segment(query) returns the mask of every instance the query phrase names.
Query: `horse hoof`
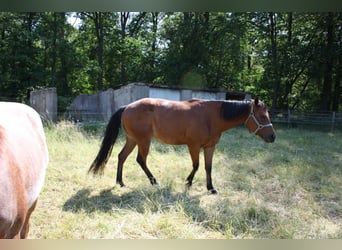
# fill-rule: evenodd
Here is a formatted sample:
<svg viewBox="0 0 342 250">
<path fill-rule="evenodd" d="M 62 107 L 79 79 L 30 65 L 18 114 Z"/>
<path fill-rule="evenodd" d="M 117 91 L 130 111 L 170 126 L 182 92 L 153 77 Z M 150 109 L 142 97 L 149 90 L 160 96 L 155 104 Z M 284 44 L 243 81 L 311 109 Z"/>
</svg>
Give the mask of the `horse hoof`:
<svg viewBox="0 0 342 250">
<path fill-rule="evenodd" d="M 155 178 L 153 177 L 151 178 L 150 179 L 150 183 L 153 185 L 158 185 L 158 184 Z"/>
<path fill-rule="evenodd" d="M 219 193 L 214 189 L 208 190 L 209 192 L 209 194 L 215 195 Z"/>
</svg>

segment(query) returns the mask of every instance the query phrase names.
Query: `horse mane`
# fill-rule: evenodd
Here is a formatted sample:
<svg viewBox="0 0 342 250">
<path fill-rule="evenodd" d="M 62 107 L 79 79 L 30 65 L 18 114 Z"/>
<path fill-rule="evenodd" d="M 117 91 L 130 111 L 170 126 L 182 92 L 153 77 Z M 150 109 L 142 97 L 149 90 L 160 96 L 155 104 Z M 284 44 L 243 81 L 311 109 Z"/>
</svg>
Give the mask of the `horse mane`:
<svg viewBox="0 0 342 250">
<path fill-rule="evenodd" d="M 229 121 L 232 120 L 233 120 L 243 115 L 248 112 L 249 108 L 249 102 L 247 101 L 223 101 L 222 103 L 221 110 L 221 114 L 224 119 Z"/>
</svg>

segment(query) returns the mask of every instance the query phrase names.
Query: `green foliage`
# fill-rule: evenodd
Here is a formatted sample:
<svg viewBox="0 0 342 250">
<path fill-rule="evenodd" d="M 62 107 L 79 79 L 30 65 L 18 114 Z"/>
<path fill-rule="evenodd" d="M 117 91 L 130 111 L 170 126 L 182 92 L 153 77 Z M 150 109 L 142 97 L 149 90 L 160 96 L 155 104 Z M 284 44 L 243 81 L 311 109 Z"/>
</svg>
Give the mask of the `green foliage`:
<svg viewBox="0 0 342 250">
<path fill-rule="evenodd" d="M 311 110 L 339 110 L 341 105 L 342 53 L 341 41 L 342 33 L 342 13 L 289 13 L 261 12 L 239 13 L 205 12 L 98 12 L 63 13 L 46 12 L 40 13 L 19 13 L 1 12 L 0 17 L 0 89 L 2 97 L 26 99 L 30 90 L 43 87 L 56 87 L 59 95 L 72 97 L 81 93 L 89 94 L 101 90 L 136 81 L 151 83 L 216 88 L 227 90 L 251 92 L 255 96 L 259 96 L 273 108 Z M 75 16 L 79 22 L 75 25 L 69 20 Z"/>
<path fill-rule="evenodd" d="M 180 84 L 183 86 L 190 88 L 204 88 L 206 85 L 206 80 L 204 76 L 196 72 L 189 71 L 188 73 L 187 71 L 181 79 Z"/>
</svg>

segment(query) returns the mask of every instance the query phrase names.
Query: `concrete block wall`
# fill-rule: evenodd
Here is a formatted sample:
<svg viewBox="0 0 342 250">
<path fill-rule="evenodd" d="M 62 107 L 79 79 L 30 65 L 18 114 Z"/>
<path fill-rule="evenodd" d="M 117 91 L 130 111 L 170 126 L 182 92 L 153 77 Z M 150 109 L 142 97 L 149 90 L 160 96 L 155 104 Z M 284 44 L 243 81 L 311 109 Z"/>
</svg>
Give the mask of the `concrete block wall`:
<svg viewBox="0 0 342 250">
<path fill-rule="evenodd" d="M 174 100 L 178 101 L 189 100 L 195 98 L 199 99 L 216 100 L 225 100 L 226 94 L 226 92 L 208 91 L 199 90 L 181 89 L 171 89 L 154 87 L 150 87 L 149 90 L 149 97 L 154 98 L 162 98 L 170 100 Z"/>
<path fill-rule="evenodd" d="M 208 91 L 194 90 L 178 88 L 155 87 L 140 83 L 132 83 L 115 90 L 111 89 L 92 95 L 78 95 L 69 107 L 69 113 L 67 117 L 79 121 L 90 121 L 94 120 L 101 121 L 108 121 L 114 112 L 121 107 L 135 101 L 146 97 L 157 98 L 162 98 L 170 100 L 188 100 L 193 98 L 215 100 L 225 100 L 226 92 Z"/>
<path fill-rule="evenodd" d="M 57 120 L 57 93 L 56 88 L 46 88 L 48 89 L 35 90 L 30 92 L 30 106 L 32 107 L 39 113 L 43 120 L 45 119 L 54 122 L 58 121 Z"/>
</svg>

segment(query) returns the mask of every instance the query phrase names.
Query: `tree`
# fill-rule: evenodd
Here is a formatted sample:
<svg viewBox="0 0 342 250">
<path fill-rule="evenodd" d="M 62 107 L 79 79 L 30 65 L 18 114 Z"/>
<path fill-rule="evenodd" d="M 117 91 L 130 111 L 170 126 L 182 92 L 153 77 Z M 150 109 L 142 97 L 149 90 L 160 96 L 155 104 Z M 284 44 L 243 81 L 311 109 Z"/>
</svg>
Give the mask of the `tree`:
<svg viewBox="0 0 342 250">
<path fill-rule="evenodd" d="M 296 13 L 274 12 L 231 13 L 209 12 L 97 12 L 63 13 L 46 12 L 38 13 L 10 13 L 2 12 L 0 16 L 0 94 L 7 98 L 27 99 L 27 94 L 31 89 L 56 86 L 59 96 L 72 96 L 82 93 L 91 93 L 135 81 L 195 87 L 216 88 L 228 90 L 249 92 L 261 98 L 274 109 L 331 110 L 340 110 L 342 62 L 342 13 Z M 81 20 L 78 26 L 74 26 L 67 21 L 73 14 Z"/>
<path fill-rule="evenodd" d="M 324 61 L 323 85 L 321 93 L 320 108 L 321 111 L 329 111 L 332 103 L 332 94 L 333 69 L 335 49 L 334 46 L 335 41 L 334 37 L 335 29 L 334 17 L 333 13 L 328 13 L 325 18 L 324 26 L 325 26 L 324 30 L 326 31 L 326 44 L 324 49 L 326 54 Z"/>
<path fill-rule="evenodd" d="M 38 24 L 40 19 L 40 15 L 36 13 L 8 13 L 4 12 L 0 14 L 1 28 L 1 37 L 2 39 L 0 45 L 1 56 L 0 60 L 2 65 L 0 75 L 1 84 L 0 88 L 1 94 L 10 98 L 17 98 L 25 100 L 28 90 L 37 85 L 44 85 L 41 72 L 42 72 L 41 66 L 37 60 L 37 56 L 39 51 L 34 42 L 36 38 L 36 27 Z"/>
<path fill-rule="evenodd" d="M 210 14 L 207 12 L 202 13 L 196 12 L 186 12 L 182 13 L 169 14 L 164 21 L 164 38 L 167 42 L 166 57 L 164 60 L 163 64 L 165 75 L 165 82 L 176 85 L 181 83 L 183 76 L 190 72 L 196 73 L 203 76 L 203 82 L 198 84 L 200 85 L 205 84 L 208 65 L 209 48 L 208 44 L 209 40 L 209 35 L 208 37 Z"/>
</svg>

